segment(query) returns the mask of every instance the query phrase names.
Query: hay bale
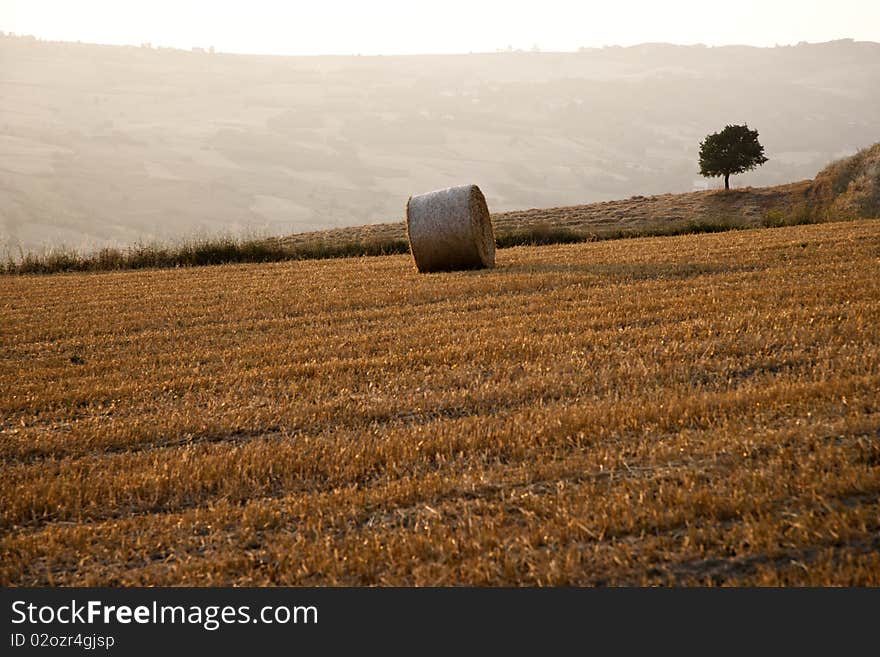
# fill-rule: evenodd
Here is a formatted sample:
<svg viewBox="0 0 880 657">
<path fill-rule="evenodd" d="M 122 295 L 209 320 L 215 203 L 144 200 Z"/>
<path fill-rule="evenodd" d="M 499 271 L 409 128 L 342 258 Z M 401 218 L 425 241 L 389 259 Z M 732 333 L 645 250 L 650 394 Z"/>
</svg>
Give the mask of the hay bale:
<svg viewBox="0 0 880 657">
<path fill-rule="evenodd" d="M 495 240 L 488 208 L 483 194 L 476 185 L 466 185 L 439 190 L 409 198 L 406 209 L 407 234 L 415 263 L 419 272 L 445 271 L 493 267 L 495 259 Z"/>
</svg>

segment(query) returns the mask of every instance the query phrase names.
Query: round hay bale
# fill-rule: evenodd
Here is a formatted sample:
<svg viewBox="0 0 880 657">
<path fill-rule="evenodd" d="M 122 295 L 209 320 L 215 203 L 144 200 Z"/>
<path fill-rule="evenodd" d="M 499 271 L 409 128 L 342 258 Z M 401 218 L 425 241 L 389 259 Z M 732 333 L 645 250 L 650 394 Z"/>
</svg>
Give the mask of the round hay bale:
<svg viewBox="0 0 880 657">
<path fill-rule="evenodd" d="M 483 194 L 476 185 L 465 185 L 435 191 L 409 198 L 406 209 L 407 234 L 415 263 L 419 272 L 447 271 L 493 267 L 495 260 L 495 240 L 488 208 Z"/>
</svg>

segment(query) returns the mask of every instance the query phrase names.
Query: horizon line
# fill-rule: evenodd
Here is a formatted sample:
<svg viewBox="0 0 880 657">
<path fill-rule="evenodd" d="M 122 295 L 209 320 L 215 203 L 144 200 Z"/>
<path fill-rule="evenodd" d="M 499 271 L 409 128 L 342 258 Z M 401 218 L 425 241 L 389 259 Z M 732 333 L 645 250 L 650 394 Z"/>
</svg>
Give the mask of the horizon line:
<svg viewBox="0 0 880 657">
<path fill-rule="evenodd" d="M 573 50 L 564 50 L 544 49 L 537 45 L 530 48 L 514 48 L 510 46 L 491 50 L 383 53 L 368 52 L 332 53 L 296 53 L 264 52 L 216 49 L 212 44 L 201 45 L 196 43 L 189 47 L 173 45 L 165 45 L 148 41 L 138 44 L 126 42 L 105 42 L 59 39 L 6 31 L 0 28 L 0 38 L 11 38 L 34 41 L 42 43 L 106 47 L 129 48 L 160 51 L 175 51 L 180 53 L 269 57 L 311 58 L 330 57 L 372 57 L 379 58 L 443 56 L 494 55 L 504 54 L 555 55 L 574 55 L 592 51 L 635 49 L 650 46 L 664 46 L 676 48 L 702 48 L 706 49 L 743 48 L 770 50 L 825 45 L 844 42 L 855 44 L 871 44 L 880 45 L 879 41 L 857 40 L 851 37 L 843 37 L 821 41 L 810 41 L 802 40 L 795 43 L 776 43 L 772 45 L 758 45 L 742 43 L 708 44 L 700 42 L 682 43 L 659 41 L 647 41 L 627 45 L 617 44 L 604 44 L 600 46 L 581 46 Z"/>
</svg>

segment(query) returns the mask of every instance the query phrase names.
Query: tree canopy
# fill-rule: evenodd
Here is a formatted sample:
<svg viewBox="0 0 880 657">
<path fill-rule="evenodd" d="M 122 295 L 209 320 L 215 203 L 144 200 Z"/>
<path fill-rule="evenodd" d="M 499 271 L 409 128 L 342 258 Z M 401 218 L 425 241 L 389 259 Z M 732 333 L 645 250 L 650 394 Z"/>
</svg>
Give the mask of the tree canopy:
<svg viewBox="0 0 880 657">
<path fill-rule="evenodd" d="M 725 189 L 729 189 L 729 175 L 742 173 L 751 170 L 768 161 L 764 154 L 764 149 L 758 140 L 758 130 L 750 130 L 747 125 L 728 125 L 719 132 L 708 135 L 700 144 L 699 160 L 700 168 L 700 174 L 706 177 L 713 177 L 724 176 Z"/>
</svg>

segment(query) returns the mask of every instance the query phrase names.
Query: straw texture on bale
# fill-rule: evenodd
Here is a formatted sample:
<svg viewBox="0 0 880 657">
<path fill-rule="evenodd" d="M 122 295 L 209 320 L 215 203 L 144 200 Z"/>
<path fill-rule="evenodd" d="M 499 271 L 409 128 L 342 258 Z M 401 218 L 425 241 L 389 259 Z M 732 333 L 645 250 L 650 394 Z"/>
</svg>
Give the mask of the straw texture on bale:
<svg viewBox="0 0 880 657">
<path fill-rule="evenodd" d="M 488 208 L 483 194 L 476 185 L 464 185 L 435 191 L 412 197 L 407 201 L 406 216 L 407 233 L 413 258 L 419 272 L 445 271 L 493 267 L 495 260 L 495 240 Z"/>
</svg>

